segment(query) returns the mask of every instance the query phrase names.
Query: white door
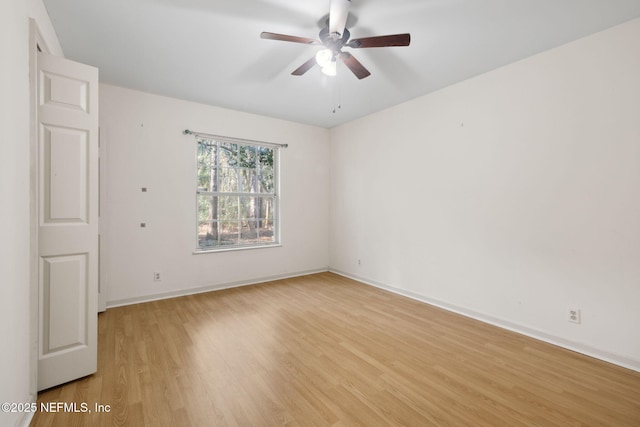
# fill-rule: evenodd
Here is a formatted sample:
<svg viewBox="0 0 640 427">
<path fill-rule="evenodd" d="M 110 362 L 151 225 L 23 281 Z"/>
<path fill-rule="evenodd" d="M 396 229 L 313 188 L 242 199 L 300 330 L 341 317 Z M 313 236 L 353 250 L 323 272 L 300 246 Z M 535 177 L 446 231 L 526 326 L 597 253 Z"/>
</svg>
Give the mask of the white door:
<svg viewBox="0 0 640 427">
<path fill-rule="evenodd" d="M 38 197 L 39 324 L 38 373 L 38 391 L 94 373 L 97 368 L 97 303 L 98 267 L 98 69 L 50 55 L 39 54 L 37 59 L 38 69 Z"/>
</svg>

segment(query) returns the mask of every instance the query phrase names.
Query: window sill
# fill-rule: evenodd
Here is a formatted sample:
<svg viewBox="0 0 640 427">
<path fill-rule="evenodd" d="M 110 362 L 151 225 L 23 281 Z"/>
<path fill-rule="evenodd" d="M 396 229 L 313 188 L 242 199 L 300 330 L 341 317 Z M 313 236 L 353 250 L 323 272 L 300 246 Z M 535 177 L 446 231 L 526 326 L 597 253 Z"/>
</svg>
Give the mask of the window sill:
<svg viewBox="0 0 640 427">
<path fill-rule="evenodd" d="M 204 254 L 225 252 L 238 251 L 250 250 L 279 247 L 283 247 L 281 243 L 276 243 L 272 244 L 255 246 L 247 246 L 225 247 L 220 247 L 213 249 L 206 249 L 194 250 L 191 254 L 196 255 Z"/>
</svg>

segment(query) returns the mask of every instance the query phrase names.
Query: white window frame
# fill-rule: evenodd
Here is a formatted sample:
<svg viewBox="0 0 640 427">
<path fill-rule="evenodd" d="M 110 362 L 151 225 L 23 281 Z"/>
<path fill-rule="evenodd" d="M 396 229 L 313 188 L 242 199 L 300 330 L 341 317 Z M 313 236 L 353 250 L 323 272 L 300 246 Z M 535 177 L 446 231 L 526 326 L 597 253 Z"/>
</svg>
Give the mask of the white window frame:
<svg viewBox="0 0 640 427">
<path fill-rule="evenodd" d="M 202 191 L 199 186 L 198 176 L 199 170 L 198 151 L 198 145 L 196 146 L 195 163 L 195 203 L 196 207 L 195 218 L 195 249 L 193 253 L 197 254 L 241 250 L 273 247 L 277 247 L 281 246 L 280 228 L 280 198 L 279 194 L 280 170 L 279 166 L 280 162 L 280 148 L 288 146 L 277 144 L 213 135 L 194 133 L 196 137 L 196 143 L 233 144 L 240 146 L 263 147 L 273 150 L 273 193 L 232 192 L 210 191 Z M 265 197 L 273 198 L 273 242 L 243 244 L 239 243 L 213 246 L 200 246 L 199 229 L 201 222 L 199 216 L 199 200 L 201 195 L 214 197 L 222 195 L 233 197 L 263 197 L 258 194 L 265 194 Z M 238 214 L 238 221 L 241 221 L 240 214 Z"/>
</svg>

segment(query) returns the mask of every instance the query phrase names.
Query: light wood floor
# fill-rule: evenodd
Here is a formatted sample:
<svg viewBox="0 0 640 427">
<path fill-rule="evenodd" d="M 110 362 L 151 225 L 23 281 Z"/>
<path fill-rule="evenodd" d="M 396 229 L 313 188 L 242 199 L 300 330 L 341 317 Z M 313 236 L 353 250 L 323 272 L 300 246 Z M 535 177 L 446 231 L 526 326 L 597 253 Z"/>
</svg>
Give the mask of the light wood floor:
<svg viewBox="0 0 640 427">
<path fill-rule="evenodd" d="M 38 402 L 69 402 L 110 405 L 111 413 L 36 413 L 31 426 L 248 426 L 305 425 L 374 426 L 397 425 L 426 426 L 640 426 L 640 374 L 386 292 L 328 273 L 324 273 L 258 285 L 111 309 L 99 316 L 99 373 L 41 393 Z"/>
</svg>

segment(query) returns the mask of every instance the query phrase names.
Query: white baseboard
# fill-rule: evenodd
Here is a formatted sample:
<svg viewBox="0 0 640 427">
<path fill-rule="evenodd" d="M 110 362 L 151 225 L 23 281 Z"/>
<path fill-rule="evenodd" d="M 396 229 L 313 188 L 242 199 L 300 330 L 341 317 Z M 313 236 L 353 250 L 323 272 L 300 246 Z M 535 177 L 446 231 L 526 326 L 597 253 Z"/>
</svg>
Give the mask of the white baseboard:
<svg viewBox="0 0 640 427">
<path fill-rule="evenodd" d="M 573 351 L 629 369 L 640 372 L 640 361 L 605 351 L 543 332 L 471 310 L 436 300 L 414 292 L 404 290 L 349 274 L 341 271 L 329 268 L 329 271 L 347 278 L 397 294 L 434 306 L 486 323 L 505 329 Z"/>
<path fill-rule="evenodd" d="M 154 301 L 214 291 L 258 284 L 278 280 L 330 271 L 327 267 L 323 269 L 304 271 L 247 280 L 194 288 L 190 288 L 174 291 L 118 300 L 108 301 L 106 305 L 107 309 L 146 302 Z"/>
</svg>

